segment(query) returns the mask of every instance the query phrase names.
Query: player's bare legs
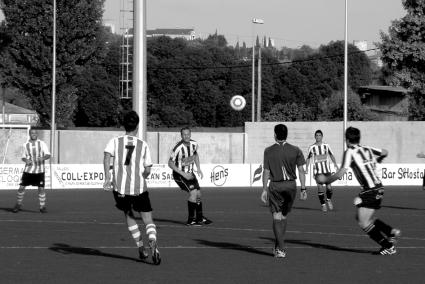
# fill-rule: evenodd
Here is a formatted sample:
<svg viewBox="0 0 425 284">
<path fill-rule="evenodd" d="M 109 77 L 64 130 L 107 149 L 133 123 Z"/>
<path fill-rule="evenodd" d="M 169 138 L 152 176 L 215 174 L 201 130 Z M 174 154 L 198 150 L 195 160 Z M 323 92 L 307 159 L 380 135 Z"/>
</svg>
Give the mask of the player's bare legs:
<svg viewBox="0 0 425 284">
<path fill-rule="evenodd" d="M 286 231 L 287 220 L 286 216 L 283 215 L 282 212 L 275 212 L 277 213 L 273 213 L 273 230 L 275 238 L 275 248 L 274 253 L 275 257 L 282 258 L 286 257 L 286 253 L 284 247 L 284 238 Z"/>
</svg>

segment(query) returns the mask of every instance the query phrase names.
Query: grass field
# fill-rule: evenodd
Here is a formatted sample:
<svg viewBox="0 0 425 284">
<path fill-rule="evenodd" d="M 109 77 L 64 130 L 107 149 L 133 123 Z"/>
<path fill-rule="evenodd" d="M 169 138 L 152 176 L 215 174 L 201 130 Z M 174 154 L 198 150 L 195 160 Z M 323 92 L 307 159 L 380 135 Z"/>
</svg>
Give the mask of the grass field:
<svg viewBox="0 0 425 284">
<path fill-rule="evenodd" d="M 58 190 L 48 191 L 47 199 L 49 213 L 39 214 L 36 190 L 29 190 L 25 195 L 24 210 L 15 215 L 11 210 L 15 202 L 16 191 L 0 191 L 0 283 L 234 283 L 424 283 L 425 243 L 425 192 L 418 187 L 387 187 L 383 205 L 377 216 L 392 225 L 401 229 L 403 234 L 397 246 L 398 254 L 391 256 L 372 255 L 379 247 L 359 229 L 354 218 L 355 209 L 351 202 L 359 190 L 355 188 L 335 188 L 334 199 L 335 211 L 321 213 L 315 187 L 310 189 L 308 201 L 296 201 L 293 211 L 289 214 L 286 243 L 288 256 L 284 259 L 272 258 L 273 237 L 270 212 L 259 202 L 260 189 L 233 188 L 203 189 L 204 214 L 215 223 L 201 227 L 186 227 L 186 194 L 176 189 L 151 189 L 150 194 L 158 230 L 158 238 L 162 259 L 161 265 L 157 266 L 138 260 L 137 250 L 127 230 L 122 213 L 115 209 L 111 193 L 100 190 Z"/>
</svg>

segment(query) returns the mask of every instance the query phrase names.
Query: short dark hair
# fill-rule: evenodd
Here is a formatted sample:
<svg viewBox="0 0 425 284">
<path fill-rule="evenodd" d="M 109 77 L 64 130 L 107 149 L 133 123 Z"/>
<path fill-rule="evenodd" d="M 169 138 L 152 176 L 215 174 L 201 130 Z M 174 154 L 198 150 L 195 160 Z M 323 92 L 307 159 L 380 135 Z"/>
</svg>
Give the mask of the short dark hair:
<svg viewBox="0 0 425 284">
<path fill-rule="evenodd" d="M 319 132 L 323 137 L 323 132 L 319 129 L 320 130 L 316 130 L 314 135 L 318 134 Z"/>
<path fill-rule="evenodd" d="M 276 136 L 276 139 L 280 141 L 288 139 L 287 138 L 288 130 L 286 126 L 283 124 L 277 124 L 274 128 L 274 132 Z"/>
<path fill-rule="evenodd" d="M 358 144 L 360 141 L 360 130 L 356 128 L 352 127 L 350 127 L 346 129 L 345 137 L 349 143 Z"/>
<path fill-rule="evenodd" d="M 191 131 L 191 130 L 188 126 L 184 126 L 186 127 L 181 128 L 180 133 L 182 134 L 184 130 L 189 130 L 190 133 Z"/>
<path fill-rule="evenodd" d="M 123 124 L 126 132 L 130 132 L 134 131 L 137 127 L 139 123 L 139 117 L 135 110 L 134 112 L 134 110 L 128 112 L 124 115 Z"/>
</svg>

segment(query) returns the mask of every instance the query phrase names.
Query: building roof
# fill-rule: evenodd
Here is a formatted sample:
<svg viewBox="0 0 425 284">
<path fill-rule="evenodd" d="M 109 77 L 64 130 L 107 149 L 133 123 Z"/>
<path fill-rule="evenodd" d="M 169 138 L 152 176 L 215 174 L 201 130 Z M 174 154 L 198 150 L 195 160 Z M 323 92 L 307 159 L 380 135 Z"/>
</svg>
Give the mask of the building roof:
<svg viewBox="0 0 425 284">
<path fill-rule="evenodd" d="M 5 102 L 5 113 L 8 114 L 36 114 L 36 111 L 27 109 L 16 105 Z M 4 101 L 0 100 L 0 113 L 2 112 L 3 102 Z"/>
<path fill-rule="evenodd" d="M 362 93 L 373 91 L 377 91 L 390 92 L 400 93 L 404 95 L 408 93 L 408 90 L 402 87 L 389 86 L 373 85 L 368 85 L 366 86 L 361 86 L 359 87 L 359 91 Z"/>
<path fill-rule="evenodd" d="M 166 29 L 158 29 L 150 30 L 146 30 L 146 34 L 149 35 L 189 35 L 195 30 L 193 29 L 184 29 L 178 28 L 170 29 L 164 28 Z"/>
</svg>

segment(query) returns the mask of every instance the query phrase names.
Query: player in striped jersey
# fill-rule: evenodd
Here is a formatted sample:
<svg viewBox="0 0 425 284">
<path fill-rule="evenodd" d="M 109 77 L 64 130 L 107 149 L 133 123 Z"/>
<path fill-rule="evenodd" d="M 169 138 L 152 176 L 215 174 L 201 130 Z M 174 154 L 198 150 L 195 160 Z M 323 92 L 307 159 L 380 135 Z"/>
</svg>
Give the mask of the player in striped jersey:
<svg viewBox="0 0 425 284">
<path fill-rule="evenodd" d="M 378 254 L 385 255 L 391 255 L 396 253 L 395 244 L 395 239 L 401 235 L 401 231 L 390 226 L 379 219 L 374 218 L 375 211 L 380 208 L 384 193 L 384 188 L 378 175 L 376 169 L 376 163 L 382 161 L 388 154 L 387 150 L 364 146 L 359 145 L 360 141 L 360 132 L 358 128 L 350 127 L 346 131 L 346 140 L 348 148 L 344 153 L 343 161 L 340 169 L 334 174 L 330 176 L 326 176 L 321 174 L 317 175 L 316 180 L 319 183 L 331 183 L 342 177 L 347 170 L 351 167 L 362 189 L 358 197 L 354 198 L 354 203 L 357 208 L 357 213 L 356 218 L 360 227 L 368 234 L 371 239 L 378 243 L 381 247 Z"/>
<path fill-rule="evenodd" d="M 329 144 L 322 142 L 323 138 L 323 133 L 320 129 L 315 132 L 315 138 L 316 142 L 309 147 L 306 165 L 306 174 L 308 174 L 309 166 L 311 160 L 313 164 L 313 175 L 315 176 L 318 174 L 331 175 L 331 169 L 330 158 L 334 165 L 336 170 L 338 170 L 337 163 Z M 321 185 L 317 183 L 318 192 L 318 196 L 321 206 L 322 211 L 326 213 L 327 209 L 333 210 L 333 204 L 331 199 L 333 193 L 331 184 L 326 184 L 326 186 Z M 326 195 L 326 201 L 325 198 L 325 193 Z M 305 198 L 301 199 L 306 199 L 306 195 Z"/>
<path fill-rule="evenodd" d="M 152 209 L 146 182 L 151 170 L 152 165 L 150 153 L 147 143 L 137 137 L 139 118 L 138 114 L 134 111 L 129 111 L 124 117 L 123 124 L 126 132 L 125 135 L 113 138 L 108 143 L 104 151 L 104 168 L 105 176 L 104 189 L 107 190 L 113 189 L 113 194 L 116 204 L 116 208 L 124 212 L 128 229 L 137 245 L 139 252 L 139 257 L 143 260 L 149 257 L 143 244 L 143 237 L 139 229 L 135 216 L 134 211 L 140 214 L 144 223 L 149 242 L 153 262 L 158 265 L 161 261 L 160 255 L 157 244 L 157 235 L 156 226 L 153 221 L 152 214 Z M 112 161 L 112 183 L 111 180 L 111 159 Z"/>
<path fill-rule="evenodd" d="M 182 140 L 178 142 L 172 150 L 168 164 L 173 171 L 173 176 L 174 180 L 180 188 L 182 190 L 188 192 L 188 200 L 187 204 L 188 208 L 188 219 L 186 224 L 189 226 L 194 226 L 207 225 L 212 223 L 212 221 L 206 218 L 203 214 L 201 195 L 201 190 L 196 175 L 194 174 L 195 170 L 194 166 L 196 166 L 196 170 L 202 180 L 203 174 L 200 165 L 199 157 L 197 152 L 198 150 L 198 143 L 191 139 L 191 131 L 189 127 L 185 127 L 180 130 Z"/>
<path fill-rule="evenodd" d="M 51 155 L 46 144 L 42 140 L 38 139 L 38 134 L 35 129 L 31 128 L 29 132 L 30 139 L 25 143 L 23 145 L 22 161 L 25 162 L 25 166 L 23 174 L 22 174 L 20 186 L 17 192 L 17 199 L 15 207 L 12 210 L 15 214 L 21 210 L 26 186 L 38 186 L 38 195 L 41 213 L 47 213 L 46 204 L 45 179 L 45 161 L 50 158 Z"/>
</svg>

